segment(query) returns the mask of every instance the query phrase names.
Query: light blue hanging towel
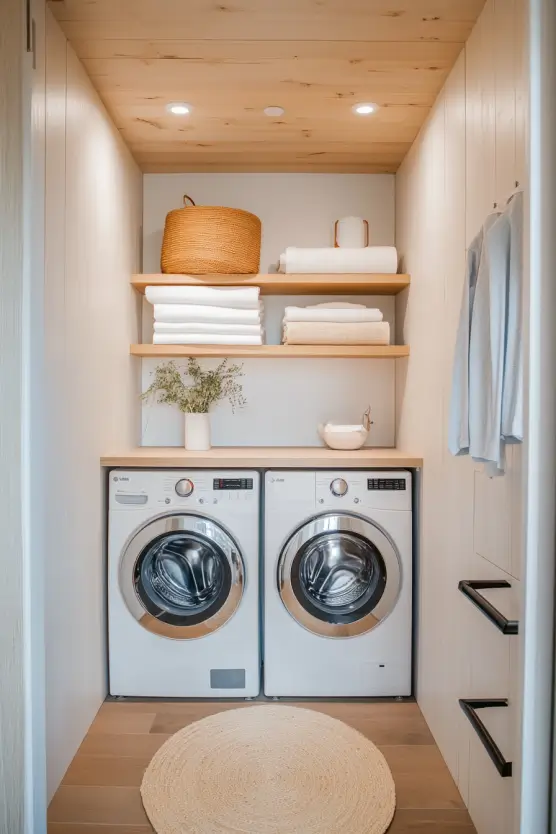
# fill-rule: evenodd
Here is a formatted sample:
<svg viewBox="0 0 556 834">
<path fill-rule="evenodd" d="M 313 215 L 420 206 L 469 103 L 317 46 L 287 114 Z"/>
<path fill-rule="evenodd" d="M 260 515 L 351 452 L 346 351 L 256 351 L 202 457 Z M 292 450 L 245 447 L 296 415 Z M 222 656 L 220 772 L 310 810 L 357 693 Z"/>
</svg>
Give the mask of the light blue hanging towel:
<svg viewBox="0 0 556 834">
<path fill-rule="evenodd" d="M 481 229 L 468 248 L 465 282 L 464 280 L 460 317 L 456 341 L 453 370 L 451 402 L 448 440 L 450 452 L 454 455 L 469 455 L 470 439 L 469 412 L 469 376 L 470 372 L 469 359 L 470 340 L 474 301 L 483 244 L 483 229 Z"/>
<path fill-rule="evenodd" d="M 504 381 L 502 407 L 502 436 L 506 444 L 522 442 L 524 437 L 523 408 L 523 383 L 524 361 L 523 322 L 523 276 L 524 196 L 521 191 L 512 197 L 503 216 L 510 227 L 510 250 L 508 283 L 506 341 Z"/>
<path fill-rule="evenodd" d="M 505 444 L 522 441 L 523 437 L 523 350 L 522 327 L 522 276 L 523 196 L 520 192 L 511 199 L 503 212 L 489 216 L 480 234 L 471 244 L 455 353 L 449 432 L 449 449 L 455 455 L 470 454 L 476 461 L 486 463 L 489 475 L 503 474 L 505 466 Z"/>
</svg>

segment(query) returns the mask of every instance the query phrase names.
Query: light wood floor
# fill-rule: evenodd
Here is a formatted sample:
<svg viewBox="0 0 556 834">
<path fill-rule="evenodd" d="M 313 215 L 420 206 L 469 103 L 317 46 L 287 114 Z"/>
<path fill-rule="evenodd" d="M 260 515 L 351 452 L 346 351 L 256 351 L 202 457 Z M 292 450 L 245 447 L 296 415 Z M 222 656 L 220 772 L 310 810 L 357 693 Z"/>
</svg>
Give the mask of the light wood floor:
<svg viewBox="0 0 556 834">
<path fill-rule="evenodd" d="M 152 830 L 142 807 L 139 790 L 143 773 L 152 756 L 168 737 L 190 723 L 213 713 L 246 705 L 245 703 L 215 702 L 105 702 L 98 714 L 50 805 L 48 834 L 149 834 Z M 397 791 L 397 813 L 388 834 L 476 834 L 456 787 L 416 704 L 412 703 L 391 703 L 303 702 L 299 706 L 318 710 L 340 719 L 358 730 L 380 747 L 393 773 Z M 265 702 L 254 702 L 263 708 Z"/>
</svg>

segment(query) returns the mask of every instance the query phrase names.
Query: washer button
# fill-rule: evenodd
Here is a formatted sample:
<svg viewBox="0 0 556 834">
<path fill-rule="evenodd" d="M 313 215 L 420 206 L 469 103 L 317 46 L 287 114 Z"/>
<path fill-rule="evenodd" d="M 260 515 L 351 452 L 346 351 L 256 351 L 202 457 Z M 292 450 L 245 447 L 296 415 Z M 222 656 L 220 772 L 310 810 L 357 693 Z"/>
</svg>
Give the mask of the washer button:
<svg viewBox="0 0 556 834">
<path fill-rule="evenodd" d="M 192 494 L 194 490 L 194 486 L 193 482 L 189 479 L 180 479 L 175 485 L 175 491 L 179 497 L 188 497 Z"/>
<path fill-rule="evenodd" d="M 347 494 L 348 490 L 348 483 L 342 478 L 337 478 L 332 481 L 330 485 L 330 490 L 334 496 L 341 497 Z"/>
</svg>

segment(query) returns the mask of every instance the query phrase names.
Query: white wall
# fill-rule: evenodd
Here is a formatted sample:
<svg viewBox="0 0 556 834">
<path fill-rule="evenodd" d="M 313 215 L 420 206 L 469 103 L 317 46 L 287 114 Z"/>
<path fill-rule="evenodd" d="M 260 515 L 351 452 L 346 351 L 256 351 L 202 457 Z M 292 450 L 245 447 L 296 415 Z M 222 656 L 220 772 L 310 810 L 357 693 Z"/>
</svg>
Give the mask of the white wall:
<svg viewBox="0 0 556 834">
<path fill-rule="evenodd" d="M 129 357 L 129 343 L 138 339 L 140 316 L 138 301 L 128 282 L 131 274 L 139 268 L 143 178 L 105 112 L 82 67 L 50 13 L 47 20 L 46 242 L 45 337 L 47 452 L 46 525 L 46 649 L 48 788 L 52 796 L 106 694 L 105 597 L 105 499 L 99 457 L 108 448 L 128 448 L 137 444 L 139 433 L 139 367 Z"/>
<path fill-rule="evenodd" d="M 144 176 L 144 272 L 159 272 L 162 235 L 166 213 L 182 204 L 183 194 L 187 193 L 199 204 L 227 205 L 252 211 L 261 218 L 263 226 L 261 272 L 275 272 L 278 258 L 287 246 L 332 246 L 334 220 L 346 215 L 359 215 L 369 220 L 371 244 L 394 244 L 394 177 L 390 175 L 256 174 L 220 174 L 154 175 Z M 351 422 L 358 420 L 368 404 L 372 404 L 375 423 L 368 443 L 378 446 L 393 446 L 395 441 L 394 396 L 395 362 L 380 360 L 259 360 L 244 361 L 244 384 L 249 406 L 233 415 L 226 404 L 216 409 L 213 418 L 213 441 L 215 445 L 320 445 L 316 429 L 318 422 L 329 420 Z M 183 417 L 170 408 L 157 405 L 144 405 L 142 445 L 183 446 Z M 283 308 L 288 304 L 310 304 L 329 299 L 325 297 L 276 297 L 265 297 L 266 340 L 271 344 L 280 344 Z M 393 297 L 362 297 L 359 302 L 380 307 L 394 330 L 395 307 Z M 145 302 L 143 309 L 143 341 L 152 340 L 152 307 Z M 147 387 L 157 361 L 145 360 L 143 364 L 143 388 Z"/>
<path fill-rule="evenodd" d="M 368 446 L 394 446 L 394 408 L 395 397 L 394 360 L 352 360 L 348 370 L 345 360 L 281 360 L 242 359 L 244 377 L 242 381 L 247 406 L 233 413 L 228 403 L 219 404 L 211 414 L 212 442 L 214 446 L 322 446 L 317 434 L 318 422 L 352 423 L 359 421 L 367 406 L 371 404 L 373 421 Z M 183 446 L 183 415 L 175 408 L 151 403 L 143 406 L 143 423 L 142 446 Z M 143 360 L 143 390 L 150 384 L 152 372 L 157 364 L 157 360 Z M 207 360 L 202 363 L 206 367 L 214 366 L 218 360 Z M 177 365 L 185 370 L 186 362 L 179 361 Z"/>
<path fill-rule="evenodd" d="M 19 0 L 8 0 L 0 5 L 0 384 L 3 402 L 11 405 L 0 408 L 0 533 L 2 544 L 0 551 L 0 608 L 2 615 L 0 640 L 0 831 L 23 833 L 24 807 L 24 709 L 23 552 L 21 504 L 22 484 L 23 359 L 23 111 L 22 106 L 23 84 L 23 7 Z"/>
<path fill-rule="evenodd" d="M 513 734 L 519 722 L 518 686 L 519 638 L 504 637 L 457 591 L 460 579 L 508 579 L 513 590 L 495 592 L 493 599 L 505 613 L 519 614 L 521 601 L 522 510 L 522 447 L 509 448 L 507 473 L 504 478 L 490 479 L 468 459 L 452 458 L 447 451 L 447 428 L 453 354 L 464 277 L 466 248 L 497 201 L 503 205 L 518 181 L 526 188 L 527 75 L 525 61 L 526 28 L 524 0 L 489 0 L 429 119 L 397 175 L 397 242 L 404 269 L 412 274 L 412 287 L 398 301 L 398 322 L 412 355 L 398 365 L 398 442 L 402 447 L 418 449 L 424 456 L 420 550 L 418 701 L 465 799 L 480 834 L 507 834 L 517 822 L 513 810 L 513 788 L 519 778 L 519 745 Z M 511 709 L 486 712 L 481 715 L 507 758 L 515 759 L 516 779 L 501 779 L 457 704 L 460 697 L 510 697 Z"/>
</svg>

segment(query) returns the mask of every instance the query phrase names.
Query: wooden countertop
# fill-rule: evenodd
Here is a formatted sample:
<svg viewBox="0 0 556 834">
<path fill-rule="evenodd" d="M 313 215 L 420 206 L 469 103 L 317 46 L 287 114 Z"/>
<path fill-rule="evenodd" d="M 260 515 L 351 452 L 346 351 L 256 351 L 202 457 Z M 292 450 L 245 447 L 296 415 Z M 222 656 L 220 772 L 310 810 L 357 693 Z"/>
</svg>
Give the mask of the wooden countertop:
<svg viewBox="0 0 556 834">
<path fill-rule="evenodd" d="M 390 448 L 365 448 L 354 451 L 337 451 L 322 447 L 217 447 L 205 452 L 191 452 L 179 447 L 139 447 L 126 452 L 101 456 L 101 465 L 107 467 L 144 468 L 299 468 L 307 469 L 347 468 L 414 468 L 422 466 L 423 459 L 399 450 Z"/>
</svg>

